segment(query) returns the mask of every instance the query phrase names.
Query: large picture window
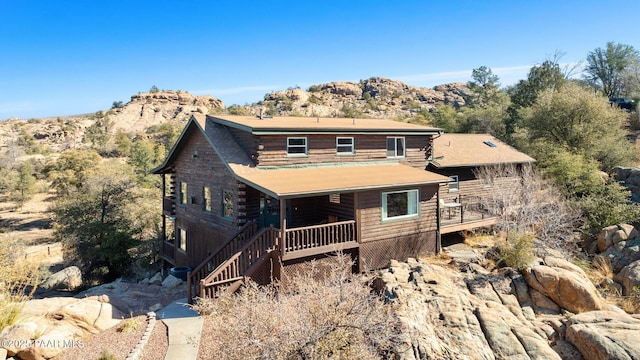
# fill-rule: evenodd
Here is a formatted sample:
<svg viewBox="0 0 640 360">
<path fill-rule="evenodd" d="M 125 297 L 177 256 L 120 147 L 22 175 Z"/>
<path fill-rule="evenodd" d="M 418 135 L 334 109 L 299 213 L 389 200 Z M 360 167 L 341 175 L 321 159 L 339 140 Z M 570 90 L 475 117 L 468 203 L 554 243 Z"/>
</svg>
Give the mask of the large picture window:
<svg viewBox="0 0 640 360">
<path fill-rule="evenodd" d="M 352 137 L 337 137 L 336 140 L 336 151 L 338 155 L 353 155 L 354 153 L 354 138 Z"/>
<path fill-rule="evenodd" d="M 405 158 L 405 137 L 387 137 L 387 158 Z"/>
<path fill-rule="evenodd" d="M 419 201 L 419 193 L 417 189 L 415 190 L 411 190 L 388 192 L 382 192 L 382 220 L 394 219 L 412 218 L 417 216 L 419 211 L 418 207 Z"/>
<path fill-rule="evenodd" d="M 292 156 L 303 156 L 307 154 L 307 137 L 287 137 L 287 155 Z"/>
</svg>

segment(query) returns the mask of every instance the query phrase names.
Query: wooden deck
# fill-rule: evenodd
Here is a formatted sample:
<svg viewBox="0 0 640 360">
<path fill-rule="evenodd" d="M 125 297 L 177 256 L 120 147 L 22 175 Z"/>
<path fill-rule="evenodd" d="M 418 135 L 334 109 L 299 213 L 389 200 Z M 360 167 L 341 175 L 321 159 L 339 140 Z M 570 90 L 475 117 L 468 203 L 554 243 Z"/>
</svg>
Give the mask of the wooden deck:
<svg viewBox="0 0 640 360">
<path fill-rule="evenodd" d="M 462 206 L 461 207 L 447 211 L 450 209 L 443 209 L 441 217 L 441 234 L 451 233 L 466 230 L 471 230 L 476 228 L 487 227 L 497 224 L 499 221 L 499 217 L 489 213 L 486 211 L 478 211 L 470 210 L 468 207 Z"/>
</svg>

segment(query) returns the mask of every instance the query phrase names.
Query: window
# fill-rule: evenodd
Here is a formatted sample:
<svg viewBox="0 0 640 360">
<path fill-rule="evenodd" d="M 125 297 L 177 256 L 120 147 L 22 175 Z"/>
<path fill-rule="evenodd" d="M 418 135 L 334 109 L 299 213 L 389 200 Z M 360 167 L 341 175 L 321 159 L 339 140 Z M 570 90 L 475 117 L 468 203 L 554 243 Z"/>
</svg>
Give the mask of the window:
<svg viewBox="0 0 640 360">
<path fill-rule="evenodd" d="M 411 218 L 418 216 L 418 203 L 419 205 L 418 189 L 412 190 L 389 192 L 382 192 L 382 220 L 394 219 Z"/>
<path fill-rule="evenodd" d="M 337 137 L 336 140 L 336 151 L 338 155 L 350 155 L 354 154 L 354 138 L 352 137 Z"/>
<path fill-rule="evenodd" d="M 287 155 L 292 156 L 305 156 L 307 153 L 307 137 L 287 137 Z"/>
<path fill-rule="evenodd" d="M 223 190 L 222 195 L 222 216 L 225 218 L 232 219 L 233 217 L 233 192 L 229 190 Z"/>
<path fill-rule="evenodd" d="M 209 212 L 213 211 L 212 210 L 211 204 L 211 191 L 210 187 L 204 185 L 203 190 L 203 210 Z"/>
<path fill-rule="evenodd" d="M 401 158 L 405 157 L 405 137 L 387 137 L 387 157 L 392 158 Z"/>
<path fill-rule="evenodd" d="M 183 251 L 186 252 L 187 248 L 187 243 L 186 245 L 187 238 L 187 234 L 186 230 L 182 228 L 178 228 L 177 237 L 178 244 L 178 248 Z"/>
<path fill-rule="evenodd" d="M 180 182 L 180 194 L 179 192 L 180 200 L 180 204 L 187 204 L 187 183 L 185 182 Z"/>
<path fill-rule="evenodd" d="M 454 176 L 450 176 L 451 182 L 448 183 L 449 189 L 449 191 L 458 191 L 459 189 L 459 179 L 457 175 L 452 175 Z"/>
</svg>

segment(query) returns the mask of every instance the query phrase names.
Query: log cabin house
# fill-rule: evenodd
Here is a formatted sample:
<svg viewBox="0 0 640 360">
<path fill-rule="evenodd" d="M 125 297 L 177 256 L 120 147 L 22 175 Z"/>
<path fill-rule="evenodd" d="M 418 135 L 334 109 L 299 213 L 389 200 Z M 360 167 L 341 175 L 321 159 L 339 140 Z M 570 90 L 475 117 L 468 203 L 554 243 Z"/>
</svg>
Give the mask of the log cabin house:
<svg viewBox="0 0 640 360">
<path fill-rule="evenodd" d="M 450 193 L 451 175 L 444 170 L 442 175 L 426 169 L 434 158 L 434 139 L 443 135 L 440 129 L 389 120 L 371 119 L 211 115 L 196 115 L 191 118 L 166 159 L 153 173 L 163 175 L 163 222 L 164 236 L 161 257 L 167 266 L 193 268 L 187 277 L 188 298 L 213 296 L 222 288 L 237 289 L 247 277 L 259 283 L 267 283 L 311 259 L 320 259 L 338 251 L 351 254 L 356 260 L 359 272 L 387 266 L 391 258 L 400 260 L 439 251 L 442 210 L 440 192 Z"/>
<path fill-rule="evenodd" d="M 519 169 L 524 165 L 531 164 L 536 160 L 488 134 L 443 134 L 434 139 L 434 153 L 427 166 L 427 170 L 449 177 L 452 180 L 448 183 L 442 183 L 439 192 L 440 196 L 439 201 L 442 214 L 440 226 L 440 234 L 444 234 L 481 227 L 485 227 L 495 224 L 497 219 L 491 212 L 487 203 L 501 193 L 513 192 L 520 183 Z M 490 179 L 479 178 L 479 171 L 484 167 L 491 167 L 495 170 Z M 500 167 L 513 165 L 516 171 L 500 171 Z"/>
</svg>

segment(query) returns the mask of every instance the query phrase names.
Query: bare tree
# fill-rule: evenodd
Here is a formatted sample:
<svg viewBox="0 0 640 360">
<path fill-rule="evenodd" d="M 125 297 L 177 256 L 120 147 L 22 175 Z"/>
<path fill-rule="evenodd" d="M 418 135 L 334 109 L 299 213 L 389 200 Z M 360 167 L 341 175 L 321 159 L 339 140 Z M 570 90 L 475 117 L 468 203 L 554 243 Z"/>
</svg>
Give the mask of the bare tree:
<svg viewBox="0 0 640 360">
<path fill-rule="evenodd" d="M 279 285 L 259 286 L 251 282 L 237 294 L 224 294 L 216 299 L 202 299 L 196 307 L 198 311 L 208 314 L 205 321 L 210 321 L 214 333 L 204 335 L 207 339 L 201 343 L 200 356 L 223 359 L 323 359 L 327 358 L 346 359 L 374 359 L 387 358 L 398 341 L 398 322 L 392 312 L 392 305 L 385 304 L 382 297 L 372 293 L 370 285 L 371 277 L 367 275 L 354 275 L 351 270 L 353 265 L 348 256 L 337 254 L 328 266 L 324 259 L 323 264 L 312 262 L 304 265 L 302 270 L 284 279 L 285 286 Z"/>
<path fill-rule="evenodd" d="M 576 229 L 580 222 L 580 211 L 573 206 L 548 182 L 530 166 L 502 165 L 495 165 L 481 168 L 476 171 L 476 176 L 484 182 L 489 190 L 483 200 L 489 211 L 500 216 L 501 220 L 497 225 L 498 229 L 507 233 L 533 233 L 536 238 L 536 247 L 540 249 L 546 247 L 559 250 L 565 253 L 573 253 L 576 249 Z"/>
</svg>

